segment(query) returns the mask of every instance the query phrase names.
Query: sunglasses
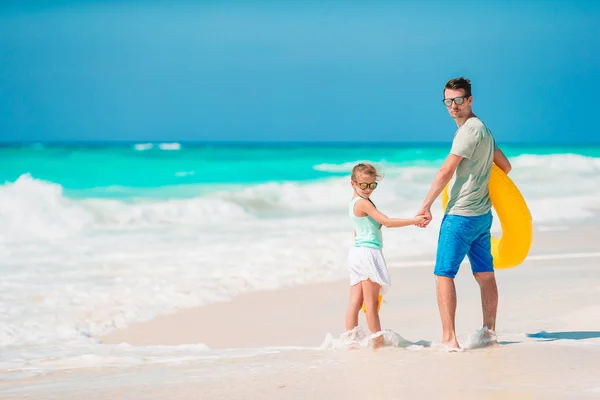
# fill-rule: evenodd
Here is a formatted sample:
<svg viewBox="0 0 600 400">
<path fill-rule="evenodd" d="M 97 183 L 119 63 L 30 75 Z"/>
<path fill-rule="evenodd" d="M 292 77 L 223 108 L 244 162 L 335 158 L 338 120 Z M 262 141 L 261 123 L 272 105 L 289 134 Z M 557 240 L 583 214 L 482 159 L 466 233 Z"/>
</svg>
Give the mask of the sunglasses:
<svg viewBox="0 0 600 400">
<path fill-rule="evenodd" d="M 466 96 L 462 96 L 453 98 L 445 98 L 444 97 L 443 102 L 446 107 L 450 107 L 451 106 L 453 102 L 457 105 L 459 105 L 463 104 L 466 99 L 471 96 L 464 95 Z"/>
<path fill-rule="evenodd" d="M 377 182 L 369 183 L 360 183 L 356 182 L 359 187 L 361 190 L 365 190 L 368 188 L 372 190 L 374 190 L 377 188 L 378 184 Z"/>
</svg>

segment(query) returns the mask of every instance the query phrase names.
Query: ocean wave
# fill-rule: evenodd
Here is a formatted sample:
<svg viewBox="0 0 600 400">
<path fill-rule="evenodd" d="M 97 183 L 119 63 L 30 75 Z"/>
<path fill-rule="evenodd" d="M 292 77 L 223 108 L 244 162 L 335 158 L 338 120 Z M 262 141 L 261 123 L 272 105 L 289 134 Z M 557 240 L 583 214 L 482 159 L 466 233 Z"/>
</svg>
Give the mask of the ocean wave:
<svg viewBox="0 0 600 400">
<path fill-rule="evenodd" d="M 312 168 L 318 171 L 331 172 L 342 172 L 350 174 L 354 166 L 363 161 L 354 161 L 352 162 L 346 162 L 338 164 L 326 163 L 315 164 Z"/>
<path fill-rule="evenodd" d="M 510 158 L 514 170 L 535 170 L 542 169 L 550 171 L 591 172 L 596 173 L 600 171 L 600 158 L 570 153 L 559 154 L 540 155 L 530 154 L 524 154 Z M 436 160 L 429 160 L 413 159 L 400 161 L 386 160 L 372 161 L 358 160 L 350 162 L 336 163 L 321 163 L 313 165 L 313 170 L 336 173 L 345 173 L 350 174 L 353 167 L 357 164 L 363 162 L 368 162 L 374 165 L 382 172 L 387 174 L 392 173 L 396 174 L 409 170 L 427 170 L 432 168 L 437 169 L 442 165 L 444 159 Z"/>
<path fill-rule="evenodd" d="M 174 143 L 160 143 L 156 146 L 161 150 L 172 151 L 181 149 L 181 144 L 176 142 L 172 142 Z M 153 149 L 155 146 L 155 144 L 149 142 L 147 143 L 140 143 L 136 144 L 133 146 L 136 151 L 145 151 Z"/>
<path fill-rule="evenodd" d="M 172 143 L 161 143 L 157 146 L 162 150 L 173 151 L 182 149 L 181 148 L 181 144 L 176 142 Z"/>
<path fill-rule="evenodd" d="M 152 149 L 154 145 L 151 143 L 140 143 L 134 145 L 134 149 L 138 151 L 144 151 Z"/>
<path fill-rule="evenodd" d="M 349 176 L 354 166 L 360 163 L 371 163 L 382 175 L 395 174 L 410 171 L 417 171 L 430 170 L 438 165 L 438 164 L 432 161 L 420 161 L 412 163 L 405 163 L 386 161 L 388 160 L 370 161 L 359 160 L 351 162 L 346 162 L 338 164 L 332 163 L 323 163 L 314 165 L 312 169 L 319 171 L 335 173 L 347 173 Z"/>
<path fill-rule="evenodd" d="M 64 197 L 62 185 L 33 179 L 29 174 L 21 175 L 15 182 L 0 186 L 0 242 L 32 237 L 45 238 L 61 237 L 72 232 L 77 232 L 93 222 L 93 217 L 74 202 Z"/>
<path fill-rule="evenodd" d="M 26 237 L 35 238 L 46 238 L 105 229 L 127 229 L 168 225 L 211 224 L 217 221 L 247 220 L 255 218 L 304 214 L 307 218 L 343 210 L 352 192 L 348 177 L 331 177 L 310 181 L 296 181 L 208 186 L 197 184 L 145 189 L 141 188 L 111 187 L 89 189 L 90 198 L 71 198 L 65 195 L 62 185 L 37 179 L 25 173 L 15 181 L 0 185 L 0 240 L 5 241 Z M 513 159 L 514 168 L 510 175 L 524 195 L 536 223 L 588 218 L 598 206 L 600 191 L 600 159 L 575 155 L 553 156 L 524 156 Z M 393 165 L 383 170 L 385 177 L 373 196 L 375 203 L 385 212 L 400 214 L 416 210 L 429 188 L 437 169 L 424 167 L 402 167 Z M 194 174 L 193 170 L 182 170 L 176 173 L 180 178 Z"/>
<path fill-rule="evenodd" d="M 21 175 L 15 182 L 10 182 L 0 186 L 0 242 L 62 237 L 101 229 L 154 227 L 170 224 L 204 224 L 232 220 L 242 220 L 254 217 L 238 205 L 218 199 L 199 197 L 189 199 L 141 200 L 136 202 L 104 199 L 72 199 L 65 197 L 61 185 L 33 178 L 30 174 Z"/>
<path fill-rule="evenodd" d="M 565 173 L 565 171 L 582 173 L 583 172 L 600 173 L 600 158 L 574 154 L 533 155 L 525 154 L 517 157 L 511 160 L 514 170 L 536 170 L 541 169 L 545 171 L 549 171 Z"/>
</svg>

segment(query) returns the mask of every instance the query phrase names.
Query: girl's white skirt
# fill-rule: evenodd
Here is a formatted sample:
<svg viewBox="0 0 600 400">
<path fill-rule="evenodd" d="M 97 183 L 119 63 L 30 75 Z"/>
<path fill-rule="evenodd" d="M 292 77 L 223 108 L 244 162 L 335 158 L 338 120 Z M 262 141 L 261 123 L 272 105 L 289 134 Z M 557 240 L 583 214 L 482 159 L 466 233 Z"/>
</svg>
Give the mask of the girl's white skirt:
<svg viewBox="0 0 600 400">
<path fill-rule="evenodd" d="M 364 247 L 352 247 L 349 252 L 348 261 L 350 276 L 350 287 L 368 279 L 381 285 L 380 294 L 384 294 L 391 283 L 386 263 L 381 250 L 380 249 Z"/>
</svg>

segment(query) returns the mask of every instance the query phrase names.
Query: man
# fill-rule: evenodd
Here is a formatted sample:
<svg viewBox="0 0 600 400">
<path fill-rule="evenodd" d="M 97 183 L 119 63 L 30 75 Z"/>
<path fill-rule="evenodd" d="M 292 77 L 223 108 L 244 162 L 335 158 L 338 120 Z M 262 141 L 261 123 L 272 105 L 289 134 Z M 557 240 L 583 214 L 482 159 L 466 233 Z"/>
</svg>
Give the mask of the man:
<svg viewBox="0 0 600 400">
<path fill-rule="evenodd" d="M 456 295 L 454 280 L 463 259 L 468 256 L 474 276 L 480 287 L 483 316 L 483 325 L 482 334 L 487 335 L 489 340 L 495 340 L 495 330 L 498 295 L 491 252 L 490 231 L 492 223 L 491 204 L 487 187 L 493 162 L 507 174 L 511 169 L 510 163 L 504 154 L 496 145 L 492 133 L 473 112 L 470 80 L 461 77 L 448 81 L 445 86 L 443 102 L 458 126 L 449 155 L 439 170 L 418 214 L 425 214 L 427 218 L 422 227 L 427 226 L 431 221 L 431 205 L 449 182 L 449 201 L 441 224 L 434 273 L 436 277 L 437 300 L 443 328 L 443 344 L 452 349 L 458 348 L 455 329 Z"/>
</svg>

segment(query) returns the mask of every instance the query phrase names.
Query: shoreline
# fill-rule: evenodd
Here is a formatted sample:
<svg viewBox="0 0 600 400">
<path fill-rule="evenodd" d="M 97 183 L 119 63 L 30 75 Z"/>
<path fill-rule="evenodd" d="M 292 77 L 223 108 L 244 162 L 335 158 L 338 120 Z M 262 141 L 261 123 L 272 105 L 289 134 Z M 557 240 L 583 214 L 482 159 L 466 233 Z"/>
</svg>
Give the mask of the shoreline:
<svg viewBox="0 0 600 400">
<path fill-rule="evenodd" d="M 103 344 L 115 344 L 126 343 L 137 346 L 160 345 L 205 344 L 212 349 L 240 348 L 272 346 L 319 346 L 327 333 L 341 333 L 348 293 L 348 284 L 346 280 L 331 282 L 311 283 L 263 291 L 244 293 L 230 300 L 199 307 L 184 309 L 118 329 L 98 338 Z M 593 238 L 597 232 L 597 225 L 571 226 L 568 231 L 556 230 L 536 232 L 529 256 L 519 267 L 496 271 L 500 295 L 499 318 L 502 311 L 503 281 L 513 275 L 525 275 L 530 267 L 586 261 L 600 257 L 600 249 Z M 385 330 L 387 320 L 395 321 L 389 313 L 390 308 L 401 307 L 408 297 L 413 303 L 422 305 L 424 315 L 415 315 L 411 322 L 418 323 L 422 318 L 432 327 L 438 324 L 438 317 L 433 274 L 434 260 L 423 257 L 402 262 L 399 268 L 391 267 L 392 288 L 385 297 L 381 312 L 382 326 Z M 472 280 L 468 263 L 463 263 L 456 281 L 459 300 L 465 289 L 458 287 L 460 281 L 470 286 L 468 296 L 477 300 L 479 295 L 477 288 L 468 282 Z M 226 332 L 245 332 L 240 337 Z M 304 323 L 307 315 L 311 320 L 310 324 Z M 410 315 L 416 313 L 410 310 L 403 310 Z M 565 239 L 566 232 L 570 232 L 569 239 Z M 359 316 L 359 320 L 364 320 L 364 316 Z"/>
</svg>

